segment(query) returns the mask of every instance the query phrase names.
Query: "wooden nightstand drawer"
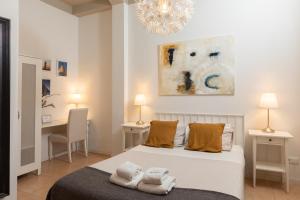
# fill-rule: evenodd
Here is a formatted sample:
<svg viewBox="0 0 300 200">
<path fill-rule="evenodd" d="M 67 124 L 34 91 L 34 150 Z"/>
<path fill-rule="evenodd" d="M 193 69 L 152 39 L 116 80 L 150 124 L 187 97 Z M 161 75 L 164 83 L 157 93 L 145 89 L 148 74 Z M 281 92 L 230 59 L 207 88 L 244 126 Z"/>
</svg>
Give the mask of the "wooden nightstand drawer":
<svg viewBox="0 0 300 200">
<path fill-rule="evenodd" d="M 284 139 L 280 138 L 268 137 L 257 137 L 257 144 L 261 144 L 274 145 L 284 145 Z"/>
<path fill-rule="evenodd" d="M 129 134 L 134 133 L 132 134 L 137 133 L 141 132 L 140 131 L 138 128 L 128 127 L 124 127 L 124 131 L 127 133 L 131 133 Z"/>
</svg>

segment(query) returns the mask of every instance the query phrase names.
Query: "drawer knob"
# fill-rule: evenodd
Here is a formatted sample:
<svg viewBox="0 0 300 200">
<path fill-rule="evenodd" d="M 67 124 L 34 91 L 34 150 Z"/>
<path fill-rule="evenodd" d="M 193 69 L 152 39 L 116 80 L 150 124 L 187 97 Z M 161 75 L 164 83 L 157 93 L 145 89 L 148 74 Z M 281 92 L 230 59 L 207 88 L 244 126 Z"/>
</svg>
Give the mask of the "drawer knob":
<svg viewBox="0 0 300 200">
<path fill-rule="evenodd" d="M 272 140 L 273 139 L 269 138 L 269 142 L 272 142 Z"/>
<path fill-rule="evenodd" d="M 131 131 L 133 131 L 133 128 L 130 128 Z"/>
</svg>

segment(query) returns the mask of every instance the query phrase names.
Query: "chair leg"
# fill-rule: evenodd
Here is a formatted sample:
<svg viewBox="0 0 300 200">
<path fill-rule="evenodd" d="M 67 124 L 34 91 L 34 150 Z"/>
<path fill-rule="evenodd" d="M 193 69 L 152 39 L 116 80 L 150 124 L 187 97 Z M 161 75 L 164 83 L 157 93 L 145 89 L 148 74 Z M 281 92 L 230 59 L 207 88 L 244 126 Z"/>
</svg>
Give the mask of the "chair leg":
<svg viewBox="0 0 300 200">
<path fill-rule="evenodd" d="M 83 143 L 84 145 L 84 149 L 85 157 L 88 157 L 87 142 L 87 140 L 84 140 Z"/>
<path fill-rule="evenodd" d="M 68 155 L 69 163 L 72 163 L 72 159 L 71 155 L 72 151 L 72 143 L 68 143 Z"/>
<path fill-rule="evenodd" d="M 51 140 L 48 139 L 48 156 L 49 160 L 52 160 L 53 156 L 53 145 L 51 141 Z"/>
</svg>

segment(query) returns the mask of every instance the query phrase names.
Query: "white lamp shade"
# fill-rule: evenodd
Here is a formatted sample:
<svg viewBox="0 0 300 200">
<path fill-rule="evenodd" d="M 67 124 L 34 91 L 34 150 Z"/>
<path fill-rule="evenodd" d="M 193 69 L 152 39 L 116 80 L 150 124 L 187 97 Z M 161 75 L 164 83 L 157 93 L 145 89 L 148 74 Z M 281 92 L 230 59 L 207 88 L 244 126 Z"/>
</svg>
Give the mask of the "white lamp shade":
<svg viewBox="0 0 300 200">
<path fill-rule="evenodd" d="M 147 104 L 146 103 L 145 96 L 143 94 L 140 94 L 136 95 L 134 103 L 134 105 L 138 105 L 139 106 Z"/>
<path fill-rule="evenodd" d="M 82 103 L 81 102 L 81 94 L 79 93 L 75 93 L 71 94 L 71 103 L 76 104 Z"/>
<path fill-rule="evenodd" d="M 278 108 L 278 103 L 276 94 L 272 93 L 266 93 L 262 95 L 261 98 L 260 103 L 260 107 L 265 108 Z"/>
</svg>

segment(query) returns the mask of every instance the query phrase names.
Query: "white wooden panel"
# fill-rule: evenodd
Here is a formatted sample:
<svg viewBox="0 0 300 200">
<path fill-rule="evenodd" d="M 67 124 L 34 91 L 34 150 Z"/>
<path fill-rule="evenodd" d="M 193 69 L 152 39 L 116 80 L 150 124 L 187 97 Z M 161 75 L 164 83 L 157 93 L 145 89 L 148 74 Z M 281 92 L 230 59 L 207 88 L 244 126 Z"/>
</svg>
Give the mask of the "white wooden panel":
<svg viewBox="0 0 300 200">
<path fill-rule="evenodd" d="M 244 132 L 245 134 L 244 125 L 244 116 L 242 115 L 219 114 L 209 114 L 181 113 L 169 113 L 157 112 L 155 116 L 156 120 L 179 120 L 179 125 L 182 126 L 186 126 L 190 123 L 196 122 L 205 123 L 229 123 L 232 127 L 234 130 L 234 144 L 244 147 Z"/>
<path fill-rule="evenodd" d="M 21 152 L 22 148 L 21 139 L 19 140 L 18 145 L 18 152 L 20 156 L 20 160 L 18 162 L 18 170 L 17 174 L 20 175 L 37 170 L 37 174 L 40 175 L 41 171 L 41 108 L 42 80 L 42 61 L 41 59 L 24 56 L 20 56 L 19 63 L 19 102 L 18 108 L 20 116 L 19 127 L 22 127 L 21 123 L 27 116 L 22 114 L 23 109 L 22 108 L 22 93 L 23 95 L 22 79 L 23 67 L 27 67 L 33 65 L 35 68 L 35 74 L 31 74 L 35 77 L 36 84 L 35 82 L 35 104 L 32 108 L 34 113 L 35 113 L 33 117 L 36 118 L 33 120 L 34 124 L 34 144 L 26 145 L 30 147 L 30 148 L 35 147 L 30 151 L 34 152 L 34 159 L 25 165 L 21 165 Z M 22 132 L 19 128 L 19 138 L 22 138 Z"/>
</svg>

